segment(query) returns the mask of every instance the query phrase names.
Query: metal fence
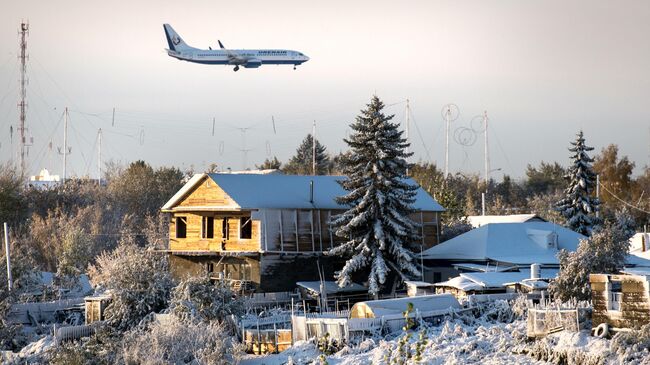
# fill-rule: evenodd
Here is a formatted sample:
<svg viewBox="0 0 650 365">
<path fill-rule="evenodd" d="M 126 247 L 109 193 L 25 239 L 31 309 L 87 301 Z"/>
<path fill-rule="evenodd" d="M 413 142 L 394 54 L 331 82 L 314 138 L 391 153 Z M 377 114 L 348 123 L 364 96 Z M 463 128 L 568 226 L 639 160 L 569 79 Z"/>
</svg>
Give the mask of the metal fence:
<svg viewBox="0 0 650 365">
<path fill-rule="evenodd" d="M 349 312 L 339 312 L 340 316 L 337 317 L 333 314 L 324 314 L 293 315 L 291 319 L 293 334 L 293 341 L 307 340 L 314 337 L 321 337 L 327 333 L 331 339 L 348 342 L 352 338 L 360 336 L 369 333 L 390 333 L 400 331 L 406 324 L 406 320 L 402 314 L 396 314 L 383 316 L 379 318 L 348 318 Z M 459 315 L 473 310 L 473 308 L 457 310 L 450 309 L 421 312 L 417 310 L 408 315 L 417 323 L 426 322 L 436 324 L 441 323 L 445 317 Z"/>
<path fill-rule="evenodd" d="M 96 332 L 96 326 L 86 325 L 81 325 L 77 326 L 73 326 L 57 327 L 55 325 L 53 329 L 55 342 L 57 346 L 66 341 L 75 340 L 79 339 L 83 337 L 88 337 L 92 335 Z"/>
</svg>

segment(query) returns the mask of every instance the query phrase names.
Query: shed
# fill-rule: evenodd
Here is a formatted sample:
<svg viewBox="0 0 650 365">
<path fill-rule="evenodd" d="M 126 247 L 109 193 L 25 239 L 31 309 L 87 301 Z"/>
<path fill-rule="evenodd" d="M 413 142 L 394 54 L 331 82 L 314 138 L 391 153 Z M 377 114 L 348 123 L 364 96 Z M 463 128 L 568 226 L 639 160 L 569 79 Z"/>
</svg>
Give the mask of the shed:
<svg viewBox="0 0 650 365">
<path fill-rule="evenodd" d="M 407 288 L 407 295 L 410 297 L 435 294 L 435 287 L 433 283 L 429 283 L 421 281 L 404 281 Z"/>
<path fill-rule="evenodd" d="M 111 300 L 111 296 L 107 294 L 99 295 L 84 297 L 85 305 L 85 321 L 86 325 L 99 321 L 104 321 L 104 312 Z"/>
<path fill-rule="evenodd" d="M 409 302 L 413 304 L 413 310 L 417 310 L 421 312 L 439 311 L 450 309 L 461 309 L 462 307 L 453 295 L 449 294 L 435 294 L 426 296 L 408 297 L 390 299 L 366 301 L 357 303 L 351 308 L 350 315 L 351 318 L 380 318 L 383 316 L 400 315 L 407 310 Z"/>
</svg>

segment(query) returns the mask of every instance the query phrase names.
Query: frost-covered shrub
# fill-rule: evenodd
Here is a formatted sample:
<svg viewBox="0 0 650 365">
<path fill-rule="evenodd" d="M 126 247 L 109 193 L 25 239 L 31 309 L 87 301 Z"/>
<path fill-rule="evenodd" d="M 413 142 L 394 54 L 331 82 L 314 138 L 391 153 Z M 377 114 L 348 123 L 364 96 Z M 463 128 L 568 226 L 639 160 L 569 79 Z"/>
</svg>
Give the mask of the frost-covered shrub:
<svg viewBox="0 0 650 365">
<path fill-rule="evenodd" d="M 204 321 L 218 320 L 222 320 L 227 316 L 232 314 L 239 316 L 245 312 L 245 300 L 241 298 L 237 298 L 228 283 L 221 281 L 211 282 L 209 278 L 205 277 L 192 277 L 182 281 L 173 289 L 169 309 L 171 313 L 184 320 L 192 320 L 196 319 Z"/>
<path fill-rule="evenodd" d="M 169 272 L 166 256 L 151 252 L 123 240 L 115 250 L 109 253 L 103 253 L 97 259 L 96 266 L 89 267 L 89 275 L 93 284 L 111 292 L 112 301 L 106 308 L 105 316 L 108 323 L 113 327 L 120 330 L 125 330 L 133 327 L 149 313 L 158 312 L 166 308 L 173 283 Z"/>
<path fill-rule="evenodd" d="M 608 354 L 602 353 L 591 354 L 583 348 L 575 347 L 558 346 L 558 342 L 557 337 L 548 337 L 534 342 L 526 350 L 528 356 L 540 361 L 544 361 L 552 364 L 575 365 L 600 365 L 604 364 Z"/>
<path fill-rule="evenodd" d="M 510 323 L 516 318 L 513 308 L 507 300 L 497 300 L 493 301 L 489 301 L 478 305 L 480 315 L 489 321 L 506 323 Z"/>
<path fill-rule="evenodd" d="M 624 267 L 625 258 L 629 251 L 629 238 L 634 234 L 632 218 L 627 211 L 617 212 L 615 222 L 608 222 L 600 229 L 595 232 L 589 239 L 581 240 L 576 252 L 559 251 L 558 258 L 560 265 L 560 272 L 557 279 L 551 282 L 549 290 L 552 296 L 562 301 L 567 301 L 571 299 L 586 300 L 590 299 L 591 291 L 589 284 L 589 274 L 594 273 L 615 273 Z"/>
<path fill-rule="evenodd" d="M 161 322 L 153 322 L 143 328 L 136 328 L 125 335 L 123 345 L 123 359 L 126 364 L 140 364 L 144 365 L 151 364 L 235 364 L 242 353 L 243 347 L 224 331 L 224 326 L 215 321 L 209 322 L 196 321 L 190 322 L 182 320 L 174 316 L 169 316 L 169 319 Z"/>
<path fill-rule="evenodd" d="M 646 360 L 650 359 L 650 324 L 646 324 L 646 325 L 637 330 L 633 330 L 628 332 L 620 332 L 614 335 L 610 343 L 610 350 L 619 356 L 619 360 L 627 364 L 641 364 L 643 360 Z"/>
</svg>

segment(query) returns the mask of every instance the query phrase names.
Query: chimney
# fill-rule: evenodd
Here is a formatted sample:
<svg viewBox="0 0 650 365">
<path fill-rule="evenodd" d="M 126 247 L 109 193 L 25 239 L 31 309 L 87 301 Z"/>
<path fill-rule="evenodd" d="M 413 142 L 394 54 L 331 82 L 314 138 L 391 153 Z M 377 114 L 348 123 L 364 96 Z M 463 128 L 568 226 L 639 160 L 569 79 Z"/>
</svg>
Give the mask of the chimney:
<svg viewBox="0 0 650 365">
<path fill-rule="evenodd" d="M 540 264 L 534 263 L 535 264 L 531 264 L 531 279 L 539 279 L 540 277 Z"/>
</svg>

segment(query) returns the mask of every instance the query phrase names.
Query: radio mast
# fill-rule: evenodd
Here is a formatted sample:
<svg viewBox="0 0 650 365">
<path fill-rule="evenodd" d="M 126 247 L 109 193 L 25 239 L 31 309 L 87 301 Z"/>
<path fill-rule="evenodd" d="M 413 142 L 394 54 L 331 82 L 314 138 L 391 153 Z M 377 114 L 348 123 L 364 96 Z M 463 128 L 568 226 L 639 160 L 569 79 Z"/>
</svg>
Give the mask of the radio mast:
<svg viewBox="0 0 650 365">
<path fill-rule="evenodd" d="M 19 120 L 20 124 L 18 129 L 20 134 L 20 168 L 22 177 L 26 177 L 26 157 L 28 152 L 27 148 L 32 145 L 27 143 L 26 131 L 27 129 L 25 125 L 26 119 L 26 110 L 27 106 L 26 99 L 26 87 L 28 82 L 26 72 L 26 64 L 28 59 L 26 37 L 29 31 L 29 24 L 25 22 L 21 22 L 20 35 L 20 51 L 19 58 L 21 66 L 20 71 L 20 101 L 18 105 L 19 109 Z"/>
</svg>

